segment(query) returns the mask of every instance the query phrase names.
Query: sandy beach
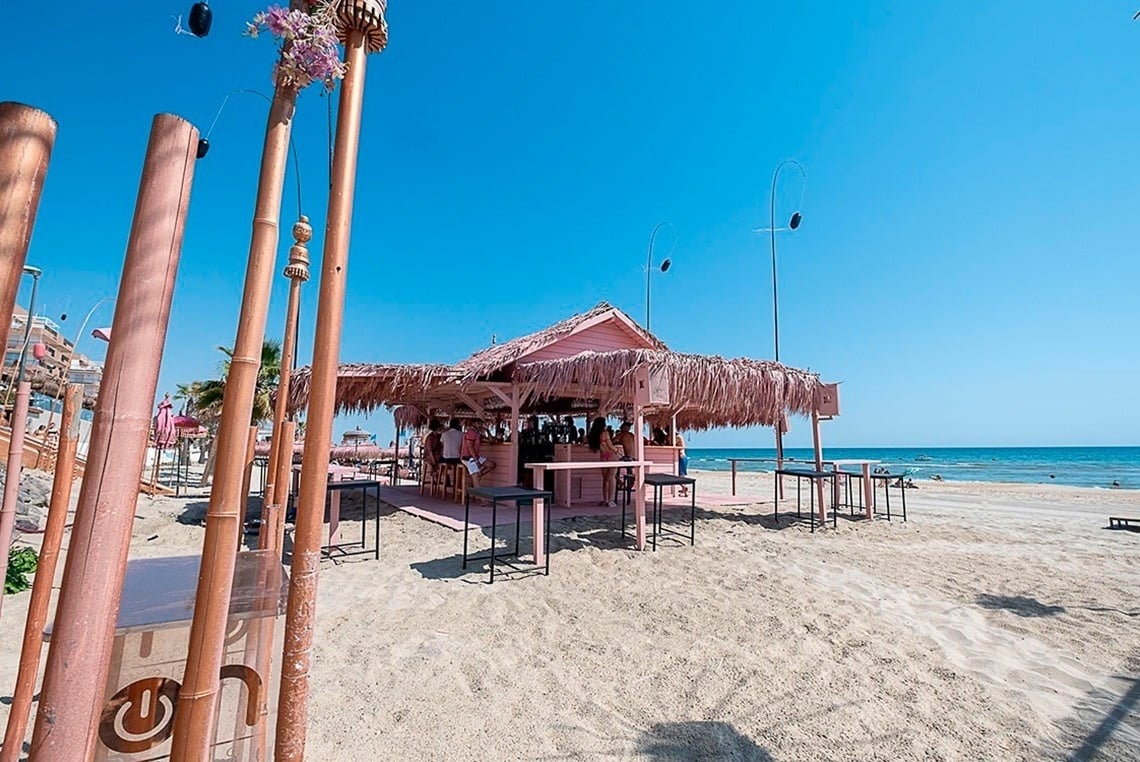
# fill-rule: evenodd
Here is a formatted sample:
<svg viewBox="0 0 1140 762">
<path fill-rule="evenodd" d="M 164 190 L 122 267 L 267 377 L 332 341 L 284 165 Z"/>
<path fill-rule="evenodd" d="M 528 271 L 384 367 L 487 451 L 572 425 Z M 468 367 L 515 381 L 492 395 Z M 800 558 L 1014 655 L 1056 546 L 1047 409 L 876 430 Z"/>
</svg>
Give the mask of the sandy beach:
<svg viewBox="0 0 1140 762">
<path fill-rule="evenodd" d="M 665 543 L 654 553 L 624 549 L 613 518 L 585 517 L 555 523 L 551 576 L 511 575 L 487 586 L 485 572 L 460 569 L 461 533 L 390 508 L 384 511 L 382 558 L 325 564 L 321 580 L 308 759 L 681 759 L 818 760 L 1140 759 L 1140 534 L 1106 530 L 1108 515 L 1140 515 L 1140 493 L 1048 486 L 924 483 L 908 494 L 909 521 L 838 521 L 838 528 L 809 533 L 806 523 L 771 522 L 771 477 L 743 473 L 738 484 L 753 504 L 698 510 L 696 547 Z M 199 553 L 203 501 L 200 493 L 176 499 L 139 497 L 132 558 Z M 0 681 L 10 696 L 28 593 L 5 599 Z M 698 472 L 699 494 L 729 492 L 728 473 Z"/>
</svg>

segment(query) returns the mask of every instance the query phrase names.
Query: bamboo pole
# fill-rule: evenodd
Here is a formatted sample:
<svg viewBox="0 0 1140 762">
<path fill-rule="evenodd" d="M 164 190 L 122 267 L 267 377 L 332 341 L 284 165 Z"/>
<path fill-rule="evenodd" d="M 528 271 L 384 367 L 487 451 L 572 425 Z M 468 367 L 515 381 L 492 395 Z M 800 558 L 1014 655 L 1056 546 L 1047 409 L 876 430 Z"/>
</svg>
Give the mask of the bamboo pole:
<svg viewBox="0 0 1140 762">
<path fill-rule="evenodd" d="M 284 274 L 290 281 L 282 348 L 281 367 L 276 396 L 266 485 L 264 490 L 262 522 L 258 546 L 262 549 L 281 546 L 273 544 L 277 536 L 278 515 L 283 509 L 277 485 L 282 483 L 277 480 L 280 459 L 284 452 L 290 467 L 292 462 L 292 439 L 287 439 L 287 449 L 281 448 L 284 424 L 288 411 L 289 388 L 296 348 L 298 326 L 300 286 L 309 279 L 309 254 L 305 245 L 312 237 L 312 229 L 307 216 L 301 215 L 292 230 L 295 242 L 290 251 L 290 259 L 284 270 Z M 285 482 L 286 503 L 289 492 L 288 483 Z"/>
<path fill-rule="evenodd" d="M 47 113 L 23 104 L 12 102 L 0 102 L 0 335 L 4 336 L 0 346 L 6 347 L 15 303 L 57 130 L 57 123 Z"/>
<path fill-rule="evenodd" d="M 287 420 L 283 424 L 281 440 L 278 444 L 278 457 L 276 483 L 278 486 L 275 493 L 279 506 L 275 517 L 276 525 L 273 531 L 272 546 L 280 557 L 284 542 L 284 525 L 291 492 L 291 483 L 296 426 L 295 422 Z"/>
<path fill-rule="evenodd" d="M 286 162 L 297 93 L 294 87 L 278 84 L 274 92 L 265 136 L 243 297 L 233 354 L 223 396 L 222 410 L 217 435 L 216 471 L 207 511 L 203 549 L 185 670 L 175 720 L 171 750 L 171 762 L 208 760 L 215 733 L 215 712 L 238 542 L 241 535 L 240 516 L 246 444 L 263 344 L 273 268 L 278 242 L 278 227 Z"/>
<path fill-rule="evenodd" d="M 10 423 L 11 429 L 4 481 L 3 497 L 0 506 L 0 580 L 6 577 L 8 562 L 8 553 L 13 533 L 23 466 L 23 458 L 31 387 L 29 381 L 24 380 L 21 372 L 17 387 L 15 401 Z M 0 588 L 0 606 L 3 601 L 3 592 Z"/>
<path fill-rule="evenodd" d="M 100 394 L 96 407 L 85 476 L 82 481 L 32 740 L 30 760 L 87 760 L 97 751 L 96 730 L 103 706 L 114 634 L 154 399 L 189 202 L 199 132 L 188 122 L 171 114 L 158 114 L 153 121 L 120 286 Z"/>
<path fill-rule="evenodd" d="M 302 762 L 307 732 L 307 716 L 320 549 L 335 398 L 357 159 L 359 144 L 367 53 L 382 50 L 387 41 L 384 0 L 343 0 L 338 11 L 347 72 L 341 88 L 321 273 L 311 369 L 311 392 L 294 538 L 275 744 L 275 759 L 279 762 Z"/>
<path fill-rule="evenodd" d="M 241 500 L 239 506 L 239 526 L 237 550 L 241 547 L 252 484 L 252 475 L 254 464 L 258 430 L 258 426 L 252 424 L 248 430 L 243 468 L 243 476 L 241 492 Z"/>
<path fill-rule="evenodd" d="M 74 483 L 75 461 L 80 429 L 79 412 L 82 408 L 84 387 L 79 384 L 69 384 L 64 398 L 58 451 L 48 514 L 32 588 L 16 682 L 0 757 L 0 762 L 17 762 L 27 730 L 28 722 L 42 650 L 42 636 L 46 621 L 58 558 Z"/>
</svg>

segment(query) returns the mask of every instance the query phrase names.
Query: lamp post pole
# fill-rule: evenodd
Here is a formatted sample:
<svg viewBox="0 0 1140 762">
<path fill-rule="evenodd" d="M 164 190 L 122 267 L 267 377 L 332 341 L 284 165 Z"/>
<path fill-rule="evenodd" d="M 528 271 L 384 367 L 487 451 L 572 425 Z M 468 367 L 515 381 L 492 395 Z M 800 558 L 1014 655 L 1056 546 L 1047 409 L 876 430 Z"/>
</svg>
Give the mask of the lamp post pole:
<svg viewBox="0 0 1140 762">
<path fill-rule="evenodd" d="M 86 315 L 78 330 L 66 363 L 62 369 L 64 377 L 58 385 L 57 393 L 49 412 L 47 427 L 50 431 L 55 411 L 55 407 L 61 397 L 70 374 L 70 366 L 78 352 L 78 345 L 83 336 L 85 329 L 96 310 L 101 306 L 107 303 L 112 303 L 116 301 L 114 297 L 104 297 L 94 304 Z"/>
<path fill-rule="evenodd" d="M 780 360 L 779 341 L 778 297 L 776 238 L 778 230 L 776 226 L 775 211 L 777 182 L 782 169 L 789 166 L 798 169 L 806 184 L 807 177 L 804 169 L 797 161 L 789 159 L 781 162 L 776 168 L 773 174 L 770 195 L 770 226 L 766 232 L 770 232 L 773 300 L 774 358 L 777 364 Z M 784 414 L 782 402 L 780 419 L 777 423 L 775 435 L 777 468 L 783 468 L 783 443 L 782 439 Z M 786 230 L 794 230 L 798 228 L 802 219 L 801 213 L 797 209 L 791 216 Z M 782 479 L 780 486 L 781 497 L 783 491 Z"/>
<path fill-rule="evenodd" d="M 653 257 L 655 241 L 657 235 L 662 228 L 668 226 L 672 227 L 672 223 L 668 222 L 660 222 L 653 229 L 650 237 L 647 256 L 646 277 L 646 321 L 645 325 L 646 331 L 650 331 L 650 307 L 651 285 L 651 277 L 653 269 Z M 659 268 L 662 273 L 667 272 L 671 265 L 671 261 L 668 257 L 661 262 Z"/>
</svg>

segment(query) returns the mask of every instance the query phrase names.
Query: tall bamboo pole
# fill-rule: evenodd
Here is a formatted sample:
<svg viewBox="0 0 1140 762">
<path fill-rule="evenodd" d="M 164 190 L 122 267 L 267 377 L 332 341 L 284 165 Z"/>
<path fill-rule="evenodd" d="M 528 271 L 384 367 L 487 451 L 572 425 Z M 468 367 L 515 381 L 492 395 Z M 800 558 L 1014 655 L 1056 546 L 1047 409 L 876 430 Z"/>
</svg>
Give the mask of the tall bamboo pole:
<svg viewBox="0 0 1140 762">
<path fill-rule="evenodd" d="M 363 101 L 366 53 L 382 51 L 387 42 L 384 0 L 343 0 L 339 7 L 339 32 L 345 47 L 346 75 L 341 89 L 315 329 L 309 413 L 299 495 L 286 620 L 275 746 L 277 762 L 300 762 L 304 759 L 312 646 L 315 623 L 316 589 L 335 399 L 351 223 Z"/>
<path fill-rule="evenodd" d="M 102 710 L 114 634 L 161 358 L 166 336 L 175 277 L 181 249 L 199 134 L 189 122 L 170 114 L 158 114 L 153 121 L 121 281 L 99 398 L 96 406 L 88 456 L 67 557 L 32 741 L 31 760 L 87 760 L 95 753 L 98 721 Z"/>
<path fill-rule="evenodd" d="M 208 760 L 215 733 L 215 703 L 217 699 L 237 547 L 241 534 L 240 521 L 247 439 L 261 357 L 273 268 L 278 242 L 278 229 L 285 171 L 297 92 L 294 87 L 278 83 L 272 99 L 265 136 L 242 304 L 232 358 L 224 392 L 217 438 L 216 471 L 206 516 L 205 535 L 186 664 L 174 725 L 171 762 Z"/>
<path fill-rule="evenodd" d="M 284 541 L 284 525 L 291 492 L 291 484 L 295 437 L 297 425 L 294 421 L 286 420 L 283 424 L 282 433 L 277 448 L 278 461 L 275 481 L 278 486 L 275 493 L 278 504 L 278 509 L 275 516 L 276 525 L 273 531 L 272 546 L 280 556 Z"/>
<path fill-rule="evenodd" d="M 69 384 L 64 398 L 57 458 L 48 513 L 31 594 L 14 693 L 0 757 L 0 762 L 17 762 L 26 733 L 42 649 L 42 636 L 46 621 L 53 582 L 74 483 L 76 454 L 80 430 L 80 418 L 78 414 L 82 407 L 84 388 L 81 384 Z"/>
<path fill-rule="evenodd" d="M 283 490 L 279 491 L 277 475 L 283 450 L 281 446 L 285 419 L 287 415 L 289 391 L 297 338 L 300 290 L 301 285 L 310 278 L 310 259 L 306 243 L 312 239 L 312 229 L 307 216 L 301 215 L 293 227 L 292 232 L 295 242 L 290 251 L 290 257 L 283 273 L 290 281 L 282 348 L 281 367 L 275 403 L 269 460 L 267 470 L 267 481 L 264 487 L 262 523 L 260 529 L 259 548 L 281 548 L 275 544 L 277 535 L 278 515 L 283 509 L 280 494 L 289 495 L 288 482 Z M 290 438 L 286 456 L 290 466 L 292 462 L 292 442 Z"/>
<path fill-rule="evenodd" d="M 47 113 L 23 104 L 12 102 L 0 102 L 0 336 L 4 337 L 0 345 L 6 347 L 16 298 L 57 130 L 57 123 Z"/>
</svg>

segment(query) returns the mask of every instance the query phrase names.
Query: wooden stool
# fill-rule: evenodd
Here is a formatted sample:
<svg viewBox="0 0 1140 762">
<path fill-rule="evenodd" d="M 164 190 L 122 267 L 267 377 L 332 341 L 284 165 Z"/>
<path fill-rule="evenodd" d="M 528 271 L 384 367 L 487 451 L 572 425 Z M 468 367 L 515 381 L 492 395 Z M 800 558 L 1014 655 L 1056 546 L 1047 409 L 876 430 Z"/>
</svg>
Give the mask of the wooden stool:
<svg viewBox="0 0 1140 762">
<path fill-rule="evenodd" d="M 462 468 L 461 464 L 449 463 L 445 463 L 440 465 L 439 489 L 440 493 L 439 495 L 440 499 L 448 499 L 449 495 L 453 498 L 457 497 L 458 493 L 458 486 L 459 472 Z"/>
<path fill-rule="evenodd" d="M 441 468 L 439 464 L 430 464 L 425 461 L 421 464 L 420 485 L 419 493 L 422 497 L 426 490 L 429 495 L 434 496 L 441 473 Z"/>
<path fill-rule="evenodd" d="M 461 505 L 465 504 L 466 499 L 469 475 L 467 468 L 462 463 L 456 467 L 456 472 L 454 490 L 456 502 Z"/>
</svg>

